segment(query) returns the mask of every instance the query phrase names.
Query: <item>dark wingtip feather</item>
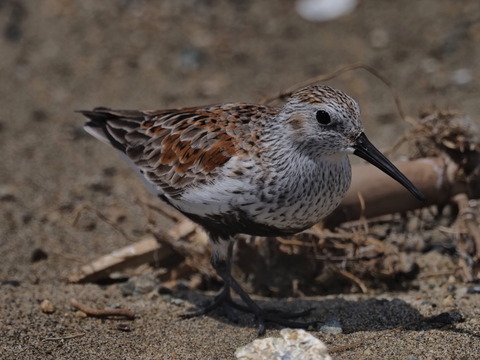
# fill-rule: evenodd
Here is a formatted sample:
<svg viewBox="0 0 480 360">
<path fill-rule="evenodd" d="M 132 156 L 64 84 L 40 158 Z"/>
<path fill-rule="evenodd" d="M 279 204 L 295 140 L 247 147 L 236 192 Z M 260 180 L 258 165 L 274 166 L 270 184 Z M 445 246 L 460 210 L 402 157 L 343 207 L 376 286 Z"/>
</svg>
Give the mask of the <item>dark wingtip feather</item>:
<svg viewBox="0 0 480 360">
<path fill-rule="evenodd" d="M 121 143 L 113 137 L 108 128 L 108 120 L 113 118 L 117 116 L 110 113 L 110 109 L 103 107 L 98 107 L 91 110 L 80 110 L 74 111 L 82 114 L 89 119 L 84 125 L 84 129 L 93 136 L 102 141 L 111 145 L 122 152 L 126 151 L 125 145 Z"/>
<path fill-rule="evenodd" d="M 91 110 L 77 110 L 74 112 L 79 113 L 80 113 L 86 117 L 91 121 L 101 124 L 107 121 L 111 116 L 112 115 L 108 113 L 112 110 L 104 107 L 98 107 Z"/>
</svg>

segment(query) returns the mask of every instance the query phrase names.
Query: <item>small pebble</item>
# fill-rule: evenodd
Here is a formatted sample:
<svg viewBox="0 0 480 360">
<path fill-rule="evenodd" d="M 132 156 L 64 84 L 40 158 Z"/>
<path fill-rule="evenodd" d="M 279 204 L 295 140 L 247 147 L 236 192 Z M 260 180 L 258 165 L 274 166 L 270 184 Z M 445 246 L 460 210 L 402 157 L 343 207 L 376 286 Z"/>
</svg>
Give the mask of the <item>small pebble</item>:
<svg viewBox="0 0 480 360">
<path fill-rule="evenodd" d="M 118 324 L 117 326 L 117 330 L 123 331 L 126 332 L 130 332 L 132 331 L 131 327 L 127 324 Z"/>
<path fill-rule="evenodd" d="M 128 281 L 119 285 L 120 290 L 123 296 L 132 296 L 135 290 L 135 286 L 134 282 L 130 281 Z"/>
<path fill-rule="evenodd" d="M 55 307 L 53 303 L 49 300 L 46 299 L 41 302 L 40 307 L 43 313 L 50 314 L 54 312 L 55 312 Z"/>
<path fill-rule="evenodd" d="M 48 259 L 48 253 L 42 249 L 41 248 L 37 248 L 33 250 L 31 254 L 30 261 L 33 263 Z"/>
<path fill-rule="evenodd" d="M 475 285 L 477 286 L 472 286 L 467 288 L 467 293 L 470 294 L 479 294 L 480 292 L 480 285 Z"/>
<path fill-rule="evenodd" d="M 139 276 L 136 282 L 135 291 L 134 295 L 137 295 L 146 294 L 154 290 L 158 285 L 158 281 L 153 274 L 147 274 Z"/>
<path fill-rule="evenodd" d="M 372 354 L 372 350 L 368 348 L 364 350 L 363 355 L 367 356 L 371 356 Z"/>
<path fill-rule="evenodd" d="M 75 316 L 78 318 L 86 318 L 87 316 L 87 314 L 85 312 L 78 310 L 75 312 Z"/>
<path fill-rule="evenodd" d="M 128 296 L 131 295 L 135 296 L 147 294 L 151 292 L 156 289 L 159 285 L 159 283 L 155 276 L 150 274 L 143 275 L 132 277 L 125 283 L 119 285 L 121 291 L 124 296 Z"/>
<path fill-rule="evenodd" d="M 119 271 L 114 271 L 116 272 L 112 272 L 109 276 L 109 279 L 116 282 L 128 281 L 129 277 L 128 275 L 124 273 Z"/>
<path fill-rule="evenodd" d="M 2 286 L 6 285 L 14 287 L 18 287 L 20 286 L 20 282 L 16 280 L 2 280 L 4 281 L 0 281 L 0 286 Z"/>
<path fill-rule="evenodd" d="M 458 85 L 464 85 L 472 81 L 473 77 L 470 70 L 464 68 L 462 69 L 455 70 L 452 74 L 452 78 L 451 76 L 453 82 Z"/>
<path fill-rule="evenodd" d="M 325 324 L 320 327 L 319 331 L 320 331 L 327 334 L 342 334 L 343 330 L 340 323 L 337 319 L 330 319 L 332 320 L 326 322 Z"/>
<path fill-rule="evenodd" d="M 443 299 L 442 303 L 445 305 L 451 305 L 453 304 L 455 300 L 453 296 L 451 295 L 449 295 Z"/>
<path fill-rule="evenodd" d="M 464 287 L 460 288 L 457 288 L 455 292 L 455 297 L 457 300 L 463 298 L 468 292 L 468 288 Z"/>
<path fill-rule="evenodd" d="M 161 296 L 164 302 L 171 302 L 172 296 L 171 294 L 165 294 Z"/>
<path fill-rule="evenodd" d="M 12 202 L 16 200 L 16 190 L 13 186 L 5 185 L 1 185 L 0 188 L 0 201 L 8 202 Z"/>
<path fill-rule="evenodd" d="M 340 327 L 334 326 L 324 325 L 320 327 L 319 331 L 320 331 L 326 334 L 334 334 L 334 335 L 343 333 L 343 329 Z"/>
<path fill-rule="evenodd" d="M 181 68 L 185 70 L 195 70 L 199 68 L 203 64 L 205 60 L 205 55 L 198 48 L 194 47 L 187 47 L 182 49 L 180 55 L 179 53 L 178 62 Z"/>
<path fill-rule="evenodd" d="M 183 305 L 185 302 L 185 300 L 178 298 L 171 298 L 170 303 L 174 304 L 175 305 Z"/>
</svg>

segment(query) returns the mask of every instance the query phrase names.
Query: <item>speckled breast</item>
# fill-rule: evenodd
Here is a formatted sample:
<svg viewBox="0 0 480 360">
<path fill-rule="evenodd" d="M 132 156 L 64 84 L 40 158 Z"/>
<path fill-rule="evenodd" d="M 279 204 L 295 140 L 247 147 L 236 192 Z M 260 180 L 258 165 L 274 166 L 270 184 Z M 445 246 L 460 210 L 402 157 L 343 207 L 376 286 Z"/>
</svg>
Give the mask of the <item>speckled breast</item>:
<svg viewBox="0 0 480 360">
<path fill-rule="evenodd" d="M 303 164 L 302 168 L 282 174 L 280 179 L 277 173 L 277 182 L 266 180 L 259 189 L 257 201 L 253 204 L 248 204 L 240 207 L 253 222 L 277 229 L 282 232 L 293 233 L 307 229 L 329 214 L 339 205 L 350 185 L 351 179 L 351 167 L 346 155 L 341 161 L 333 162 L 325 162 L 320 165 L 307 167 Z"/>
</svg>

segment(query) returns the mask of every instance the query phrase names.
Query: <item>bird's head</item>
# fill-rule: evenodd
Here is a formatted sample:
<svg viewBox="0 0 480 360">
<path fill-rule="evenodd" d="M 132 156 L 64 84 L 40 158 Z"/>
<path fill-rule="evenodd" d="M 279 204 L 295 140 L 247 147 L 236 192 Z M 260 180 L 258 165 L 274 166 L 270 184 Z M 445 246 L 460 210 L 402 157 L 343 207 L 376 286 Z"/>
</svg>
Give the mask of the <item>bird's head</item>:
<svg viewBox="0 0 480 360">
<path fill-rule="evenodd" d="M 278 117 L 295 144 L 310 156 L 329 157 L 336 158 L 345 156 L 347 154 L 354 154 L 364 159 L 390 176 L 404 186 L 419 200 L 425 199 L 420 191 L 370 142 L 366 136 L 361 122 L 359 106 L 355 100 L 341 91 L 327 86 L 313 85 L 294 92 L 284 106 Z"/>
</svg>

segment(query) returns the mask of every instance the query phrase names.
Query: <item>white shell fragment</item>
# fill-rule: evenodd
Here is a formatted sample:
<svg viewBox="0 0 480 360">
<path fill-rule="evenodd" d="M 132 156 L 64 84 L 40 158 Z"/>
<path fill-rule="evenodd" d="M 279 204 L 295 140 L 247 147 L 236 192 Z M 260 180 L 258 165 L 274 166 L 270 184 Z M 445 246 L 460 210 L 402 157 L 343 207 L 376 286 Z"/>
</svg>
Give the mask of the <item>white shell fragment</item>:
<svg viewBox="0 0 480 360">
<path fill-rule="evenodd" d="M 353 11 L 358 4 L 358 0 L 297 0 L 296 5 L 296 12 L 303 18 L 310 21 L 326 21 L 338 18 Z"/>
<path fill-rule="evenodd" d="M 240 360 L 329 360 L 333 359 L 328 355 L 327 348 L 323 342 L 304 330 L 300 329 L 284 329 L 280 331 L 281 338 L 277 337 L 271 337 L 262 339 L 258 339 L 249 344 L 238 349 L 235 353 L 236 358 Z"/>
</svg>

